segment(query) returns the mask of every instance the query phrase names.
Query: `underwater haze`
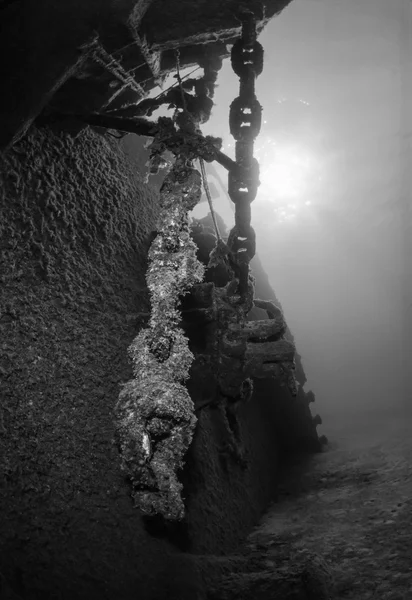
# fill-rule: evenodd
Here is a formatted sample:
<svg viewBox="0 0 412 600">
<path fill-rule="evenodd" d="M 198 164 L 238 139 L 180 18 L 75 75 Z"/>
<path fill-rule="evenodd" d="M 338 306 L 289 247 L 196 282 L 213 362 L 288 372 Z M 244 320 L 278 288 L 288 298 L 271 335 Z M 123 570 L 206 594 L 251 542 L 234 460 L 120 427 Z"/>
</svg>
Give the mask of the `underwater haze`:
<svg viewBox="0 0 412 600">
<path fill-rule="evenodd" d="M 308 379 L 305 389 L 314 389 L 320 414 L 403 409 L 406 402 L 405 343 L 408 299 L 405 295 L 405 170 L 405 119 L 404 10 L 412 7 L 409 1 L 362 0 L 358 2 L 294 0 L 280 16 L 272 20 L 259 38 L 265 50 L 264 71 L 257 81 L 257 96 L 264 109 L 262 128 L 255 147 L 261 166 L 261 188 L 252 206 L 252 222 L 257 234 L 258 252 L 284 310 L 286 319 L 293 333 Z M 218 81 L 212 118 L 204 129 L 206 133 L 223 135 L 224 151 L 234 156 L 234 142 L 228 130 L 229 105 L 238 94 L 238 80 L 226 59 Z M 231 227 L 234 214 L 226 195 L 222 193 L 215 206 Z M 227 181 L 227 174 L 217 167 L 223 182 Z"/>
</svg>

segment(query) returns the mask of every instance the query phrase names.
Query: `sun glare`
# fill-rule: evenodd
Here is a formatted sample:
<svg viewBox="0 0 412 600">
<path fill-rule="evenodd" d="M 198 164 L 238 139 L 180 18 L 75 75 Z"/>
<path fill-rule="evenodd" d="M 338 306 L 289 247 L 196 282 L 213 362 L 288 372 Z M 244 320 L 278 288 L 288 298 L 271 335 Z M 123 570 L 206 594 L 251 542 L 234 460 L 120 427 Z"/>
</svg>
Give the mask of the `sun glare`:
<svg viewBox="0 0 412 600">
<path fill-rule="evenodd" d="M 274 141 L 266 144 L 261 150 L 257 149 L 256 155 L 261 165 L 260 174 L 261 185 L 259 192 L 266 197 L 271 196 L 273 201 L 279 200 L 284 201 L 290 199 L 301 199 L 307 189 L 308 181 L 313 173 L 313 167 L 310 155 L 304 149 L 294 146 L 282 146 Z"/>
<path fill-rule="evenodd" d="M 293 220 L 302 209 L 311 205 L 311 201 L 307 198 L 314 193 L 315 186 L 320 180 L 317 162 L 314 155 L 305 148 L 296 144 L 268 140 L 262 145 L 256 148 L 256 156 L 260 164 L 260 179 L 261 183 L 258 194 L 257 202 L 262 203 L 272 202 L 274 206 L 274 211 L 280 222 Z"/>
</svg>

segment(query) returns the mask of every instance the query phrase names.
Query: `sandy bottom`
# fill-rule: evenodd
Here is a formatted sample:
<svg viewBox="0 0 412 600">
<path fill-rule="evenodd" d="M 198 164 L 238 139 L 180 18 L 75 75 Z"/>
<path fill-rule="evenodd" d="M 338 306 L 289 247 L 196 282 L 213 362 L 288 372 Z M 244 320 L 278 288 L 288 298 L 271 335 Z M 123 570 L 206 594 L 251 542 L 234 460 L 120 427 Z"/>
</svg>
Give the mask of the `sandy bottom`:
<svg viewBox="0 0 412 600">
<path fill-rule="evenodd" d="M 383 412 L 376 414 L 370 413 L 361 415 L 353 414 L 339 419 L 333 416 L 324 419 L 323 431 L 328 435 L 330 442 L 328 450 L 309 459 L 309 465 L 294 460 L 285 470 L 285 478 L 280 488 L 278 497 L 262 521 L 249 538 L 249 544 L 254 547 L 262 545 L 271 549 L 266 556 L 275 568 L 285 545 L 297 552 L 304 550 L 318 556 L 330 570 L 334 587 L 333 598 L 346 599 L 412 600 L 412 444 L 410 432 L 411 418 Z"/>
</svg>

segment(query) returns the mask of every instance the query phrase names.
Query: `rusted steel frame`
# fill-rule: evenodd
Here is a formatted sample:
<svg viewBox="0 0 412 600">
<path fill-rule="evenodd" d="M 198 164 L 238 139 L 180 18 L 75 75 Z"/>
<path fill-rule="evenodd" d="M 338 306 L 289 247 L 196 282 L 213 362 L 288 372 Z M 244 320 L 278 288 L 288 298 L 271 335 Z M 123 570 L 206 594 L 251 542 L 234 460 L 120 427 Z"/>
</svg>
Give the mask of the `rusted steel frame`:
<svg viewBox="0 0 412 600">
<path fill-rule="evenodd" d="M 75 114 L 70 115 L 92 126 L 118 130 L 148 137 L 154 137 L 157 131 L 157 125 L 144 118 L 125 119 L 118 117 L 107 115 L 96 114 L 84 115 Z M 201 156 L 201 149 L 199 155 L 207 162 L 211 162 L 210 155 L 228 171 L 235 171 L 239 168 L 236 162 L 217 148 L 209 144 L 207 147 L 208 152 L 206 156 Z M 176 148 L 183 142 L 184 138 L 187 140 L 188 133 L 182 134 L 178 132 L 170 139 L 170 149 Z M 195 144 L 197 140 L 204 143 L 205 139 L 201 134 L 193 134 L 193 140 Z M 164 140 L 167 146 L 168 141 Z M 200 148 L 203 144 L 199 144 Z"/>
</svg>

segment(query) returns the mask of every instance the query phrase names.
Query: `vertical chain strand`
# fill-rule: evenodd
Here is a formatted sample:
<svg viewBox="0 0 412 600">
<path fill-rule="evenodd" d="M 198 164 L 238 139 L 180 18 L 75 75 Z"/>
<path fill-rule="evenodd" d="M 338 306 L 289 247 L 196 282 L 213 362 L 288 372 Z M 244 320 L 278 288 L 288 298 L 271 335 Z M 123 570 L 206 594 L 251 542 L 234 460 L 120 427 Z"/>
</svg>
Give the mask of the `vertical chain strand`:
<svg viewBox="0 0 412 600">
<path fill-rule="evenodd" d="M 239 291 L 242 295 L 248 292 L 249 280 L 249 263 L 255 253 L 255 233 L 251 225 L 251 204 L 256 197 L 259 184 L 259 164 L 253 155 L 254 151 L 254 141 L 260 132 L 262 108 L 255 94 L 255 78 L 260 75 L 263 69 L 263 48 L 257 40 L 255 16 L 250 12 L 243 12 L 239 17 L 242 23 L 242 31 L 241 36 L 234 45 L 231 52 L 231 63 L 234 71 L 240 78 L 239 96 L 232 102 L 230 108 L 229 121 L 230 131 L 235 140 L 236 167 L 229 172 L 228 185 L 229 196 L 235 205 L 235 226 L 230 233 L 229 240 L 231 249 L 237 258 L 238 267 Z"/>
</svg>

